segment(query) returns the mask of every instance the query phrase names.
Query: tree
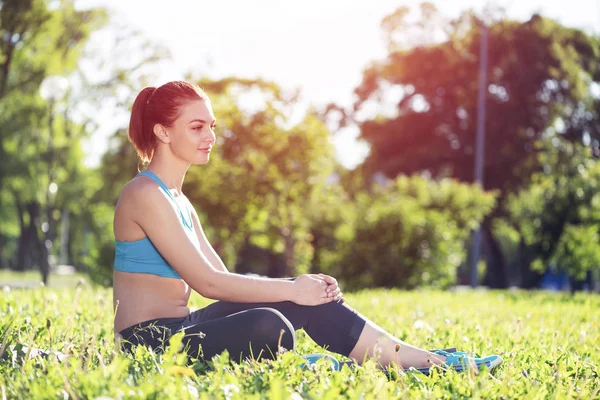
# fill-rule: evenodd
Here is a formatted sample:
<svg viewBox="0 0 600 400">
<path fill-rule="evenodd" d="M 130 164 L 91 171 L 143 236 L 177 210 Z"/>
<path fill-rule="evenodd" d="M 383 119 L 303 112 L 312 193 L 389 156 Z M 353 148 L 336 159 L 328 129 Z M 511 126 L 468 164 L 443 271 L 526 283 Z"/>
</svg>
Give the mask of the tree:
<svg viewBox="0 0 600 400">
<path fill-rule="evenodd" d="M 507 202 L 512 224 L 521 236 L 523 256 L 530 256 L 533 270 L 539 273 L 544 272 L 547 265 L 555 265 L 559 271 L 567 271 L 570 276 L 582 279 L 588 271 L 600 271 L 600 193 L 598 189 L 600 182 L 600 163 L 591 156 L 591 149 L 580 144 L 575 144 L 557 135 L 546 139 L 538 144 L 541 150 L 539 154 L 539 163 L 543 166 L 543 170 L 534 174 L 530 183 L 516 194 L 511 194 Z M 524 278 L 526 287 L 535 285 L 535 275 L 528 274 Z"/>
<path fill-rule="evenodd" d="M 389 55 L 383 60 L 375 62 L 365 70 L 362 82 L 354 91 L 358 97 L 352 115 L 359 125 L 361 138 L 370 143 L 371 151 L 363 166 L 370 175 L 379 170 L 389 177 L 426 170 L 435 178 L 450 176 L 465 182 L 473 182 L 476 115 L 478 57 L 480 44 L 479 26 L 483 22 L 471 12 L 464 13 L 455 20 L 444 20 L 430 3 L 421 7 L 422 19 L 414 24 L 407 23 L 408 9 L 401 9 L 384 19 L 382 26 L 388 37 Z M 541 168 L 533 156 L 536 151 L 535 143 L 549 130 L 558 130 L 568 141 L 587 141 L 595 156 L 600 155 L 600 133 L 599 98 L 592 95 L 591 86 L 600 82 L 600 40 L 576 29 L 567 28 L 549 19 L 534 15 L 529 21 L 521 22 L 502 19 L 491 21 L 489 28 L 489 83 L 486 96 L 487 107 L 484 182 L 486 190 L 500 189 L 497 206 L 482 224 L 487 264 L 486 284 L 501 288 L 508 285 L 502 252 L 492 232 L 492 218 L 506 217 L 505 196 L 526 184 L 531 174 Z M 437 41 L 428 33 L 432 26 L 441 26 L 444 33 L 443 39 Z M 409 33 L 418 27 L 422 36 L 415 41 Z M 378 111 L 364 118 L 370 108 Z M 405 42 L 416 42 L 417 46 L 408 46 Z"/>
<path fill-rule="evenodd" d="M 110 54 L 86 46 L 91 33 L 107 25 L 108 19 L 104 9 L 76 10 L 72 1 L 64 0 L 50 10 L 46 1 L 28 0 L 24 1 L 4 1 L 0 6 L 2 38 L 0 45 L 2 65 L 0 107 L 2 111 L 0 119 L 0 228 L 0 260 L 18 269 L 27 269 L 36 264 L 40 266 L 43 281 L 47 282 L 52 245 L 64 240 L 57 234 L 59 229 L 70 231 L 67 252 L 68 260 L 79 267 L 93 267 L 102 253 L 95 244 L 111 238 L 112 234 L 106 234 L 106 216 L 112 216 L 111 207 L 98 201 L 97 193 L 104 187 L 98 172 L 85 167 L 82 143 L 98 125 L 95 114 L 108 96 L 118 105 L 131 89 L 140 87 L 157 60 L 162 58 L 161 49 L 147 43 L 140 35 L 128 28 L 114 29 Z M 52 111 L 40 96 L 40 84 L 47 75 L 60 75 L 69 79 L 70 89 L 63 99 L 55 102 Z M 101 235 L 101 240 L 90 240 L 89 235 Z M 89 79 L 94 74 L 102 78 Z"/>
<path fill-rule="evenodd" d="M 73 70 L 90 33 L 105 22 L 105 13 L 101 10 L 76 11 L 71 2 L 65 0 L 57 10 L 49 10 L 45 1 L 39 0 L 21 1 L 3 1 L 0 7 L 0 18 L 2 38 L 0 45 L 1 58 L 0 93 L 0 131 L 2 138 L 0 148 L 0 189 L 12 194 L 12 202 L 17 212 L 20 229 L 17 251 L 16 267 L 22 269 L 35 262 L 40 265 L 43 279 L 46 283 L 49 270 L 48 257 L 49 243 L 41 238 L 39 230 L 44 220 L 53 228 L 53 211 L 45 196 L 49 186 L 49 169 L 54 163 L 54 155 L 68 138 L 66 129 L 56 130 L 57 137 L 48 136 L 65 120 L 61 118 L 50 119 L 51 128 L 46 122 L 47 105 L 40 98 L 39 89 L 42 79 L 49 74 L 66 74 Z M 9 219 L 4 215 L 3 220 Z"/>
<path fill-rule="evenodd" d="M 337 267 L 342 278 L 354 288 L 368 286 L 413 288 L 424 285 L 440 287 L 447 287 L 455 282 L 457 269 L 466 258 L 464 243 L 470 230 L 476 228 L 485 215 L 494 207 L 496 193 L 483 192 L 479 187 L 457 182 L 449 178 L 436 181 L 415 175 L 411 177 L 398 177 L 384 186 L 375 186 L 370 194 L 365 192 L 358 194 L 356 202 L 356 217 L 352 222 L 352 237 L 342 249 L 342 260 Z"/>
</svg>

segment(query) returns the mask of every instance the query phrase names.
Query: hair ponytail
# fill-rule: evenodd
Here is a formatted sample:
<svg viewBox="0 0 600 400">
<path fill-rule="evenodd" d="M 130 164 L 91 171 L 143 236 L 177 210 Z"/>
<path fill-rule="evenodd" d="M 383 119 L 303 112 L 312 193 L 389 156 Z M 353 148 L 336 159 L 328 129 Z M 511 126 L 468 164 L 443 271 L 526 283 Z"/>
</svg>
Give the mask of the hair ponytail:
<svg viewBox="0 0 600 400">
<path fill-rule="evenodd" d="M 157 143 L 157 139 L 153 132 L 154 126 L 160 124 L 166 127 L 171 127 L 180 114 L 181 107 L 191 101 L 208 100 L 208 98 L 202 89 L 197 86 L 181 81 L 171 81 L 157 88 L 153 87 L 146 87 L 139 93 L 134 102 L 131 113 L 129 128 L 129 138 L 143 163 L 151 162 Z"/>
<path fill-rule="evenodd" d="M 135 100 L 132 108 L 129 126 L 129 139 L 140 157 L 142 162 L 146 163 L 150 161 L 153 155 L 156 139 L 152 131 L 152 127 L 144 126 L 146 106 L 150 98 L 157 89 L 154 87 L 145 87 L 138 95 Z"/>
</svg>

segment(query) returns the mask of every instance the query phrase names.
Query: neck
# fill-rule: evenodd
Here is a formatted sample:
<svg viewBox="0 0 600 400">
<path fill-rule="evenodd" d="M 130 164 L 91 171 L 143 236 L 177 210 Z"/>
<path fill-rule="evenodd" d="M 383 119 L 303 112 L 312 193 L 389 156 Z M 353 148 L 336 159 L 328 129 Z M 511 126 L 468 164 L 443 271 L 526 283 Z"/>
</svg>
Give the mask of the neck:
<svg viewBox="0 0 600 400">
<path fill-rule="evenodd" d="M 182 187 L 186 173 L 190 165 L 191 164 L 165 160 L 156 154 L 146 169 L 157 175 L 169 189 L 174 190 L 180 195 L 182 194 Z"/>
</svg>

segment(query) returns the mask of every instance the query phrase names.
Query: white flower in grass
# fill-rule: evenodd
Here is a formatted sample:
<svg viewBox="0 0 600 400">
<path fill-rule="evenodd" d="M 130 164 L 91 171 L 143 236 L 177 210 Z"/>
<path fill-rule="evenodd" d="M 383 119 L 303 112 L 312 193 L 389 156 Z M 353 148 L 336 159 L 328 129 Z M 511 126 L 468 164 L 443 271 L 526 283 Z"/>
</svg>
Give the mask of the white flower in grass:
<svg viewBox="0 0 600 400">
<path fill-rule="evenodd" d="M 195 398 L 199 398 L 199 392 L 197 388 L 193 385 L 190 383 L 188 383 L 186 387 L 185 387 L 190 394 Z"/>
<path fill-rule="evenodd" d="M 234 394 L 239 392 L 239 388 L 234 384 L 228 384 L 221 387 L 221 391 L 222 389 L 226 398 L 226 399 L 230 399 Z"/>
<path fill-rule="evenodd" d="M 416 320 L 413 324 L 413 328 L 416 330 L 424 330 L 422 329 L 429 331 L 430 333 L 434 333 L 434 330 L 429 324 L 422 320 Z"/>
</svg>

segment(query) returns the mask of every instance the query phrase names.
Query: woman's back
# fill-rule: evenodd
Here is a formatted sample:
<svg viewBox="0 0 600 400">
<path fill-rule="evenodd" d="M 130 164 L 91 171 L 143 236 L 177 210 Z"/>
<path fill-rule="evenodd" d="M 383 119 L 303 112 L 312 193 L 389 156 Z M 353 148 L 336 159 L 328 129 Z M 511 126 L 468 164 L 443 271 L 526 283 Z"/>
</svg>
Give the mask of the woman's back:
<svg viewBox="0 0 600 400">
<path fill-rule="evenodd" d="M 169 317 L 184 317 L 190 313 L 187 304 L 190 294 L 190 288 L 164 259 L 156 249 L 136 220 L 140 218 L 152 218 L 152 215 L 140 215 L 137 202 L 150 198 L 149 194 L 153 191 L 166 191 L 163 187 L 146 174 L 146 176 L 138 176 L 124 187 L 115 210 L 114 231 L 116 242 L 113 300 L 116 313 L 114 323 L 115 333 L 127 327 L 151 319 Z"/>
</svg>

